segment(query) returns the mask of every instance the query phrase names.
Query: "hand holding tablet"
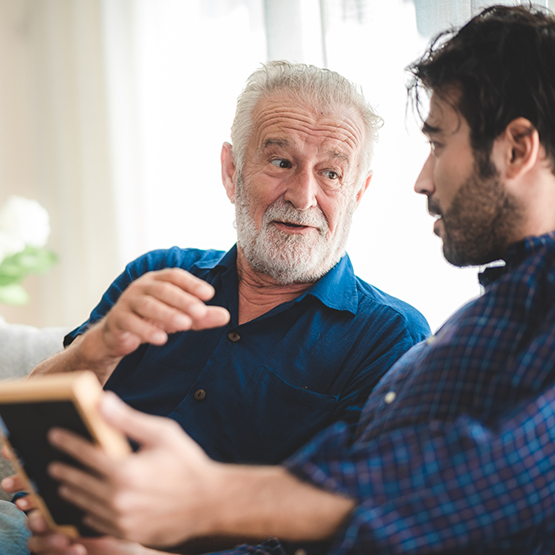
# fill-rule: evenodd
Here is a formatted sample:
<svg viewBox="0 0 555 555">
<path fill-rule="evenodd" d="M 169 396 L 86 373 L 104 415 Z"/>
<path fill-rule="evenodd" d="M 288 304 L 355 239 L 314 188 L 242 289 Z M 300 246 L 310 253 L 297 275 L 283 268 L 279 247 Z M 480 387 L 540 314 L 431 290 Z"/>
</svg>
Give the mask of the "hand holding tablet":
<svg viewBox="0 0 555 555">
<path fill-rule="evenodd" d="M 54 427 L 66 428 L 103 447 L 113 457 L 124 456 L 130 452 L 129 443 L 121 433 L 108 425 L 101 417 L 97 407 L 102 391 L 100 384 L 94 373 L 84 372 L 53 374 L 43 377 L 0 383 L 0 423 L 3 429 L 4 440 L 13 454 L 12 463 L 22 478 L 27 490 L 36 496 L 36 504 L 51 529 L 60 531 L 72 537 L 98 535 L 95 531 L 82 524 L 83 511 L 58 496 L 58 482 L 48 474 L 47 467 L 51 461 L 56 460 L 79 466 L 75 461 L 52 446 L 47 438 L 48 431 Z"/>
</svg>

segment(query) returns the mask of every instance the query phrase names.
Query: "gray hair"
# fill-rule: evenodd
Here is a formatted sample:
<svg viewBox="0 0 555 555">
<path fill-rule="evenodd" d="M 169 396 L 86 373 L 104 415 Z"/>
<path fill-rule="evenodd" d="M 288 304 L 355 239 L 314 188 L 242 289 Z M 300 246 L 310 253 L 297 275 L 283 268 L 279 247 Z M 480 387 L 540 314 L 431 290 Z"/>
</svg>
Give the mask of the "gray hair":
<svg viewBox="0 0 555 555">
<path fill-rule="evenodd" d="M 377 140 L 378 132 L 383 122 L 365 99 L 360 88 L 334 71 L 309 65 L 282 61 L 270 61 L 251 74 L 244 89 L 238 98 L 236 111 L 231 130 L 231 137 L 236 171 L 240 174 L 243 167 L 247 145 L 252 131 L 252 114 L 260 100 L 280 91 L 285 91 L 302 101 L 308 100 L 330 112 L 339 106 L 353 107 L 360 114 L 365 130 L 365 143 L 362 147 L 359 174 L 359 178 L 363 177 L 370 168 L 374 146 Z"/>
</svg>

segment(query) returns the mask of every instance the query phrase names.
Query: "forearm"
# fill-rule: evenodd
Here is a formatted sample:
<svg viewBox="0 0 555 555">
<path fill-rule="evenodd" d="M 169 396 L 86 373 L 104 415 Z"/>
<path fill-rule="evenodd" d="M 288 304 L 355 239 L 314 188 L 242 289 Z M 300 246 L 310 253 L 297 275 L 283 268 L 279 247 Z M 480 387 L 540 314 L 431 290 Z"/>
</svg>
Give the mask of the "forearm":
<svg viewBox="0 0 555 555">
<path fill-rule="evenodd" d="M 318 541 L 332 538 L 341 527 L 356 505 L 354 500 L 316 487 L 301 481 L 282 467 L 251 467 L 226 465 L 219 468 L 221 482 L 216 480 L 213 487 L 215 495 L 219 495 L 219 500 L 208 508 L 209 533 L 215 533 L 236 537 L 262 540 L 274 536 L 290 541 Z"/>
<path fill-rule="evenodd" d="M 98 325 L 89 330 L 83 335 L 76 338 L 73 343 L 63 351 L 53 356 L 41 363 L 30 373 L 29 377 L 34 377 L 47 374 L 88 370 L 93 371 L 97 376 L 100 382 L 104 385 L 122 357 L 112 357 L 107 354 L 100 337 L 101 331 Z"/>
<path fill-rule="evenodd" d="M 283 467 L 231 465 L 212 461 L 175 421 L 138 412 L 125 404 L 113 394 L 106 393 L 100 405 L 101 414 L 107 422 L 141 445 L 141 449 L 125 457 L 115 459 L 79 436 L 60 430 L 51 431 L 49 439 L 53 446 L 89 468 L 90 472 L 61 463 L 53 463 L 49 468 L 50 475 L 63 483 L 62 497 L 86 511 L 86 524 L 105 534 L 166 550 L 180 546 L 195 538 L 229 539 L 231 545 L 244 542 L 257 543 L 273 536 L 292 541 L 317 541 L 330 539 L 338 532 L 355 506 L 355 501 L 301 481 Z M 156 518 L 151 517 L 154 506 Z"/>
<path fill-rule="evenodd" d="M 551 423 L 555 418 L 555 386 L 528 404 L 514 408 L 507 419 L 498 419 L 489 427 L 467 416 L 461 416 L 454 422 L 435 422 L 406 427 L 367 441 L 363 437 L 351 444 L 345 427 L 339 423 L 285 463 L 297 474 L 317 483 L 333 483 L 359 500 L 346 528 L 338 535 L 334 548 L 335 553 L 347 553 L 356 543 L 358 552 L 384 553 L 401 552 L 405 545 L 420 545 L 422 552 L 447 550 L 455 541 L 461 548 L 479 545 L 489 547 L 503 541 L 526 552 L 526 538 L 552 520 L 555 494 L 551 486 L 554 482 L 548 472 L 555 467 L 554 435 Z"/>
</svg>

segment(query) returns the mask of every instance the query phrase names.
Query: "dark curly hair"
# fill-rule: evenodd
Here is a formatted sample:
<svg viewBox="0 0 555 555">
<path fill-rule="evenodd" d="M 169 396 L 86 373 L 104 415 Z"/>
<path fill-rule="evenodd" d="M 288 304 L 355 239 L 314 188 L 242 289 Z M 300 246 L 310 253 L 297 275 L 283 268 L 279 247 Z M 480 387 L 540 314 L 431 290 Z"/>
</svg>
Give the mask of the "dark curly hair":
<svg viewBox="0 0 555 555">
<path fill-rule="evenodd" d="M 452 29 L 438 35 L 423 56 L 406 69 L 413 75 L 408 87 L 409 95 L 420 114 L 419 92 L 424 89 L 445 98 L 454 87 L 459 93 L 454 107 L 469 123 L 471 145 L 478 159 L 489 160 L 493 144 L 511 121 L 518 117 L 525 117 L 536 128 L 553 170 L 555 166 L 555 17 L 546 8 L 517 6 L 513 7 L 497 5 L 485 9 L 458 30 Z"/>
</svg>

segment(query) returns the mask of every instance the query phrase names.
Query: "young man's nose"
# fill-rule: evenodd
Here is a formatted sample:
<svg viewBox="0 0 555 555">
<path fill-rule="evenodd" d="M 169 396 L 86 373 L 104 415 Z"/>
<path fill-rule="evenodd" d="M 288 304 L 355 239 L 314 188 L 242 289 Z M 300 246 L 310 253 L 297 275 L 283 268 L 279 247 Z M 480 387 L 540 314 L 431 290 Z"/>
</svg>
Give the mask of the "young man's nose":
<svg viewBox="0 0 555 555">
<path fill-rule="evenodd" d="M 431 153 L 427 159 L 422 168 L 419 175 L 416 180 L 414 187 L 415 192 L 419 194 L 427 195 L 428 196 L 434 193 L 435 189 L 433 178 L 433 158 Z"/>
</svg>

